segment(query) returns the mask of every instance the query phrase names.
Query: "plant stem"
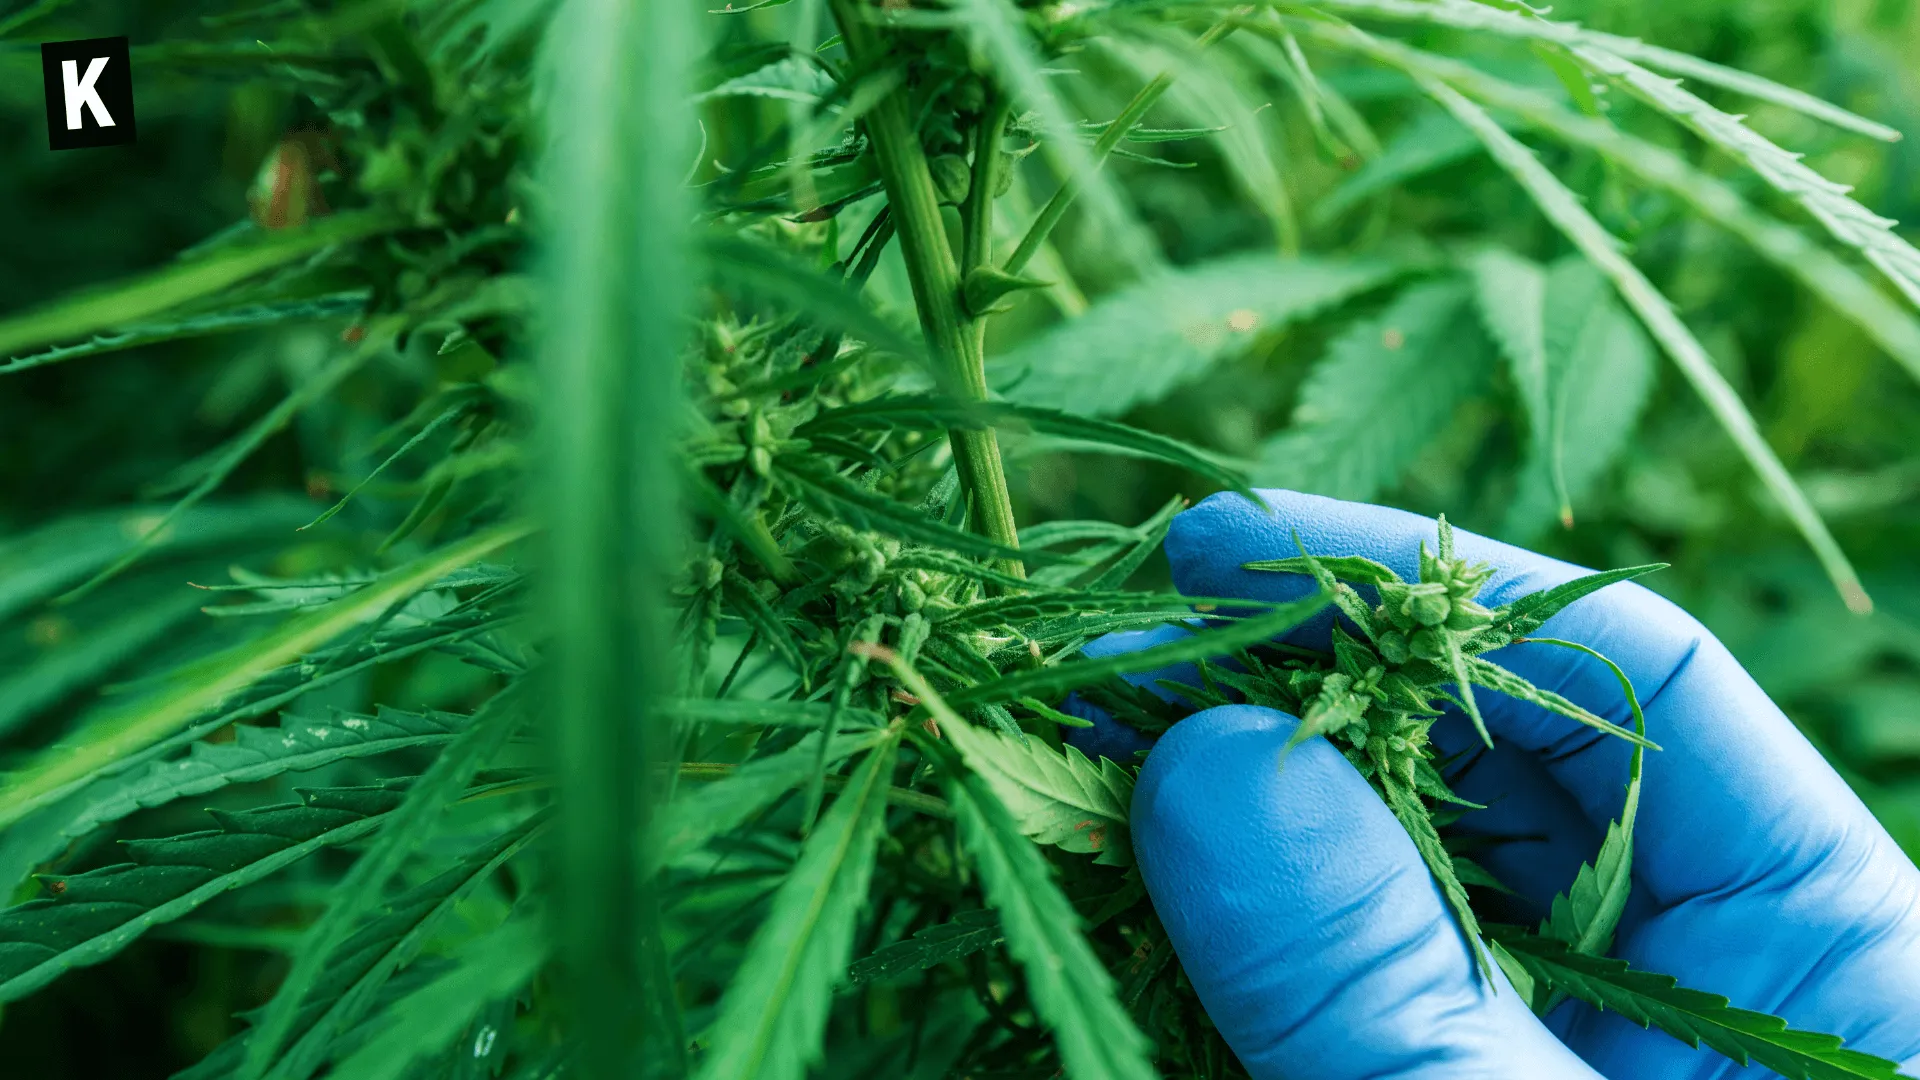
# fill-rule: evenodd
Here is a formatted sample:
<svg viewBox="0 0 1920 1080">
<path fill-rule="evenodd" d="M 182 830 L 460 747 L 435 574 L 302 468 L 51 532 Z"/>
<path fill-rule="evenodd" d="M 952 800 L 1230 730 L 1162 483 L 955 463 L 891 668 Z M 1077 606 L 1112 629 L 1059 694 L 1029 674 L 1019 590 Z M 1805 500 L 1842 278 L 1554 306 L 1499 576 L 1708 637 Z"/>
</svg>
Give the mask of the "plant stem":
<svg viewBox="0 0 1920 1080">
<path fill-rule="evenodd" d="M 1117 146 L 1172 84 L 1176 73 L 1168 71 L 1160 74 L 1140 89 L 1115 120 L 1104 129 L 1092 148 L 1091 157 L 1095 167 L 1099 167 Z M 1079 193 L 1081 185 L 1077 177 L 1068 177 L 1044 206 L 1002 269 L 1009 274 L 1017 274 L 1035 254 Z M 1237 24 L 1232 15 L 1205 31 L 1196 41 L 1196 48 L 1204 50 L 1231 32 Z"/>
<path fill-rule="evenodd" d="M 986 401 L 986 383 L 979 334 L 961 307 L 961 272 L 948 242 L 926 156 L 908 112 L 906 95 L 892 93 L 876 104 L 864 119 L 887 193 L 920 320 L 949 390 L 971 401 Z M 949 437 L 960 479 L 971 496 L 975 529 L 1001 545 L 1017 548 L 1017 531 L 996 436 L 992 428 L 950 428 Z M 873 68 L 887 49 L 876 28 L 863 17 L 863 6 L 855 0 L 832 0 L 832 10 L 853 61 L 862 68 Z M 1012 559 L 998 561 L 1001 572 L 1024 578 L 1024 564 Z"/>
<path fill-rule="evenodd" d="M 964 228 L 964 246 L 960 267 L 962 278 L 974 268 L 989 264 L 991 257 L 992 223 L 992 205 L 1004 167 L 1004 157 L 999 148 L 1011 111 L 1011 100 L 997 91 L 990 91 L 991 96 L 976 130 L 971 180 L 967 199 L 962 208 Z M 984 328 L 985 319 L 976 319 L 976 325 Z"/>
</svg>

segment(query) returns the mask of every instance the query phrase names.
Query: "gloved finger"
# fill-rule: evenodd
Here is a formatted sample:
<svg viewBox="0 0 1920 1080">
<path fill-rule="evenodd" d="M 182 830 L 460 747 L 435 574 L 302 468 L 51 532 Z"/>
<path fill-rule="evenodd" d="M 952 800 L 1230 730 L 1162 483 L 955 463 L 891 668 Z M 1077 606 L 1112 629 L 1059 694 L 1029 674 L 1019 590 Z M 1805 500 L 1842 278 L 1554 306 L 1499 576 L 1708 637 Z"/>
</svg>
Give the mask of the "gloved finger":
<svg viewBox="0 0 1920 1080">
<path fill-rule="evenodd" d="M 1866 1040 L 1862 1048 L 1899 1059 L 1920 1052 L 1920 923 L 1920 874 L 1842 780 L 1712 635 L 1678 607 L 1637 584 L 1619 584 L 1596 592 L 1555 616 L 1538 633 L 1590 645 L 1620 664 L 1645 706 L 1650 736 L 1665 748 L 1647 757 L 1634 860 L 1636 888 L 1653 908 L 1622 928 L 1619 956 L 1804 1025 Z M 1271 514 L 1235 496 L 1215 496 L 1176 519 L 1166 545 L 1177 585 L 1188 593 L 1285 599 L 1313 588 L 1297 577 L 1243 570 L 1243 562 L 1295 554 L 1293 533 L 1315 554 L 1364 554 L 1411 578 L 1422 538 L 1432 544 L 1433 522 L 1402 511 L 1272 490 L 1263 494 Z M 1619 813 L 1630 749 L 1625 743 L 1533 706 L 1484 691 L 1479 696 L 1493 736 L 1523 751 L 1597 830 Z M 1618 723 L 1630 719 L 1619 686 L 1604 665 L 1576 651 L 1519 643 L 1487 658 Z M 1459 554 L 1497 567 L 1482 599 L 1491 607 L 1585 574 L 1581 568 L 1464 532 L 1456 532 Z M 1434 732 L 1442 747 L 1468 746 L 1468 734 L 1443 722 Z"/>
<path fill-rule="evenodd" d="M 1648 709 L 1649 734 L 1665 748 L 1648 762 L 1642 813 L 1653 828 L 1635 854 L 1654 891 L 1677 898 L 1694 890 L 1735 887 L 1777 872 L 1778 851 L 1791 850 L 1864 816 L 1866 812 L 1822 759 L 1704 628 L 1670 602 L 1631 584 L 1611 586 L 1569 607 L 1539 632 L 1588 644 L 1619 663 Z M 1285 492 L 1264 492 L 1271 515 L 1234 496 L 1211 498 L 1176 519 L 1166 545 L 1177 585 L 1186 591 L 1271 598 L 1303 590 L 1299 576 L 1246 571 L 1241 564 L 1292 553 L 1294 532 L 1312 553 L 1365 555 L 1412 578 L 1421 540 L 1433 544 L 1433 522 L 1402 511 Z M 1619 812 L 1631 748 L 1622 741 L 1503 695 L 1480 692 L 1492 734 L 1531 753 L 1599 829 Z M 1539 644 L 1517 644 L 1487 658 L 1616 722 L 1631 722 L 1623 695 L 1608 669 L 1584 654 Z M 1497 568 L 1481 598 L 1490 607 L 1582 575 L 1582 568 L 1456 530 L 1459 554 Z M 1662 815 L 1710 829 L 1724 844 L 1704 851 L 1698 833 L 1656 833 Z M 1435 733 L 1447 750 L 1467 745 L 1457 731 Z M 1783 794 L 1800 807 L 1790 816 L 1780 811 Z M 1772 778 L 1764 788 L 1753 784 L 1756 774 Z"/>
<path fill-rule="evenodd" d="M 1405 830 L 1353 767 L 1325 740 L 1309 740 L 1279 759 L 1298 721 L 1282 712 L 1251 706 L 1227 706 L 1200 711 L 1172 728 L 1154 748 L 1135 787 L 1130 826 L 1142 875 L 1182 965 L 1212 1020 L 1255 1080 L 1472 1077 L 1478 1080 L 1573 1080 L 1598 1076 L 1541 1025 L 1497 969 L 1492 984 L 1478 975 L 1466 941 Z"/>
<path fill-rule="evenodd" d="M 1488 910 L 1504 922 L 1535 923 L 1547 913 L 1551 901 L 1599 845 L 1601 832 L 1588 823 L 1569 797 L 1547 777 L 1524 775 L 1540 771 L 1532 759 L 1504 744 L 1467 775 L 1456 779 L 1463 797 L 1489 804 L 1488 810 L 1465 819 L 1462 831 L 1497 838 L 1500 842 L 1473 855 L 1516 895 L 1486 897 Z M 1078 695 L 1070 695 L 1060 706 L 1067 713 L 1088 720 L 1093 727 L 1066 729 L 1065 741 L 1087 755 L 1132 765 L 1156 738 L 1122 722 Z M 1187 626 L 1172 624 L 1144 630 L 1109 633 L 1083 647 L 1089 659 L 1139 651 L 1191 636 Z M 1179 699 L 1161 685 L 1163 680 L 1194 685 L 1200 682 L 1195 666 L 1189 663 L 1120 677 L 1170 702 Z"/>
</svg>

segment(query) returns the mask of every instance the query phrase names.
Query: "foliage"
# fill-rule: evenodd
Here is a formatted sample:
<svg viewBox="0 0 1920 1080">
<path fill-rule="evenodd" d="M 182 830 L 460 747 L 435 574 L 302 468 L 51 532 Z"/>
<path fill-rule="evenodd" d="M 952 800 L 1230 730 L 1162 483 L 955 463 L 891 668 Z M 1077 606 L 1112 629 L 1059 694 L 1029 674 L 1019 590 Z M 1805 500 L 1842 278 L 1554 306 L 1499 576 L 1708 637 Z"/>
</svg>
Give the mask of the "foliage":
<svg viewBox="0 0 1920 1080">
<path fill-rule="evenodd" d="M 130 5 L 117 15 L 51 0 L 0 15 L 0 63 L 27 64 L 30 40 L 131 33 L 142 90 L 141 190 L 91 189 L 62 161 L 8 148 L 9 311 L 1 316 L 0 509 L 1 663 L 0 1032 L 35 1071 L 195 1077 L 1014 1075 L 1126 1078 L 1244 1075 L 1191 992 L 1133 868 L 1126 823 L 1137 761 L 1091 758 L 1062 742 L 1071 692 L 1152 733 L 1199 706 L 1244 700 L 1288 709 L 1342 750 L 1407 829 L 1490 977 L 1496 963 L 1539 1011 L 1571 997 L 1791 1076 L 1884 1076 L 1890 1065 L 1606 956 L 1629 891 L 1645 724 L 1626 729 L 1483 658 L 1599 587 L 1644 574 L 1700 612 L 1826 749 L 1909 850 L 1920 850 L 1913 422 L 1920 413 L 1920 262 L 1897 227 L 1862 207 L 1920 212 L 1911 148 L 1883 123 L 1718 60 L 1748 61 L 1915 127 L 1898 60 L 1856 33 L 1812 34 L 1741 5 L 1678 21 L 1661 5 L 1614 5 L 1594 30 L 1522 5 L 1445 0 L 895 4 L 810 0 L 718 7 L 588 0 Z M 1597 852 L 1530 930 L 1451 829 L 1464 812 L 1426 731 L 1494 690 L 1636 744 L 1624 807 Z M 1157 549 L 1189 497 L 1262 483 L 1402 504 L 1615 569 L 1489 609 L 1476 599 L 1489 571 L 1456 558 L 1445 518 L 1414 582 L 1344 552 L 1274 552 L 1254 569 L 1312 575 L 1320 591 L 1290 605 L 1177 595 Z M 135 979 L 114 1012 L 163 1026 L 166 1050 L 119 1069 L 70 1027 L 105 986 L 185 957 L 207 985 L 181 1002 Z M 1195 634 L 1129 655 L 1082 656 L 1100 634 L 1178 622 Z M 1330 604 L 1347 618 L 1326 655 L 1271 644 Z M 1198 673 L 1167 701 L 1120 678 L 1183 663 Z M 319 193 L 265 214 L 256 173 Z"/>
</svg>

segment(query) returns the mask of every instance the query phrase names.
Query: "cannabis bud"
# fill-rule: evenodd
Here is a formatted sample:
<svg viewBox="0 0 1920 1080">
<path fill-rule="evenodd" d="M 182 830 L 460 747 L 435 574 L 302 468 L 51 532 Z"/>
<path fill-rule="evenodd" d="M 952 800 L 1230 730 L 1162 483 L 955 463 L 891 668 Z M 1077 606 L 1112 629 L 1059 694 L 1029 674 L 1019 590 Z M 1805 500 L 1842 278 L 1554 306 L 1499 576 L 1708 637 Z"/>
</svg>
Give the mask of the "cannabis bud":
<svg viewBox="0 0 1920 1080">
<path fill-rule="evenodd" d="M 971 170 L 966 160 L 958 154 L 940 154 L 930 159 L 929 166 L 941 204 L 958 205 L 966 200 L 971 184 Z"/>
<path fill-rule="evenodd" d="M 1375 642 L 1385 660 L 1397 664 L 1406 663 L 1409 657 L 1438 661 L 1447 655 L 1442 631 L 1468 635 L 1493 623 L 1493 612 L 1473 599 L 1494 572 L 1487 564 L 1469 564 L 1463 559 L 1432 554 L 1423 541 L 1419 555 L 1419 582 L 1382 582 L 1378 586 L 1381 602 L 1373 611 L 1382 631 Z"/>
</svg>

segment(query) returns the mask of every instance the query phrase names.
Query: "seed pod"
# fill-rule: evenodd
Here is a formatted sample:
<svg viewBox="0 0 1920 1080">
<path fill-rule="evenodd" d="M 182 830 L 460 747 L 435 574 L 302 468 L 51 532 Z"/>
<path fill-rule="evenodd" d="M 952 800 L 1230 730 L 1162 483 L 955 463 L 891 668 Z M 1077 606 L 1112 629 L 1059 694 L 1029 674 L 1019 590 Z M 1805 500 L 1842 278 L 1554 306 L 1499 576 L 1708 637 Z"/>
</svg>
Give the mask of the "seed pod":
<svg viewBox="0 0 1920 1080">
<path fill-rule="evenodd" d="M 899 593 L 903 607 L 910 612 L 918 612 L 925 607 L 927 600 L 927 594 L 920 586 L 909 577 L 901 581 L 899 587 Z"/>
<path fill-rule="evenodd" d="M 1447 587 L 1439 583 L 1421 583 L 1408 587 L 1408 596 L 1402 607 L 1402 612 L 1415 623 L 1425 627 L 1439 626 L 1446 621 L 1451 609 L 1451 603 Z"/>
<path fill-rule="evenodd" d="M 1444 625 L 1449 629 L 1457 631 L 1472 631 L 1489 625 L 1493 620 L 1493 615 L 1490 610 L 1470 599 L 1455 599 Z"/>
<path fill-rule="evenodd" d="M 970 190 L 971 171 L 965 159 L 956 154 L 941 154 L 931 159 L 929 166 L 941 204 L 958 205 L 964 202 Z"/>
<path fill-rule="evenodd" d="M 1402 630 L 1409 630 L 1413 628 L 1411 620 L 1406 612 L 1411 586 L 1397 582 L 1385 582 L 1377 586 L 1382 603 L 1374 611 L 1376 618 Z"/>
<path fill-rule="evenodd" d="M 1444 641 L 1441 635 L 1446 631 L 1429 628 L 1422 628 L 1409 637 L 1409 648 L 1414 657 L 1437 662 L 1445 657 Z"/>
</svg>

